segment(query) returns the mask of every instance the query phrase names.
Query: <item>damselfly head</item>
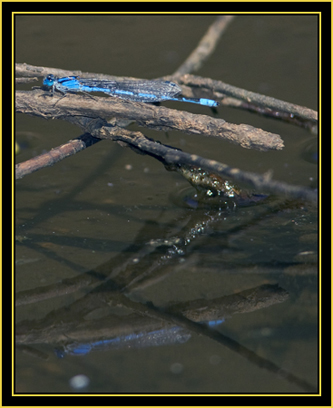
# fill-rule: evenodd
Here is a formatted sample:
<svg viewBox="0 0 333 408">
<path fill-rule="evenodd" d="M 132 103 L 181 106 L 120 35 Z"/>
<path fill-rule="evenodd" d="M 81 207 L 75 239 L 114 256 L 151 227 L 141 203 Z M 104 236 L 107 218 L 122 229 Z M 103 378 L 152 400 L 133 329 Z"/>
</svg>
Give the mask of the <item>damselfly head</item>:
<svg viewBox="0 0 333 408">
<path fill-rule="evenodd" d="M 51 87 L 52 86 L 53 86 L 55 78 L 53 74 L 50 74 L 46 76 L 43 81 L 43 85 Z"/>
</svg>

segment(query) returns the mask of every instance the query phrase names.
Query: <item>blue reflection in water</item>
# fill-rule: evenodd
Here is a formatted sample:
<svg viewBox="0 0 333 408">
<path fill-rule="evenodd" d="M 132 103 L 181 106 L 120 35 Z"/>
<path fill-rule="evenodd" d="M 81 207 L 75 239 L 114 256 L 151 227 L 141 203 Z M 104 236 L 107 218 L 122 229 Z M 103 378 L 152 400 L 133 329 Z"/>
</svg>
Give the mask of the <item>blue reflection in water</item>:
<svg viewBox="0 0 333 408">
<path fill-rule="evenodd" d="M 126 348 L 135 348 L 133 349 L 148 347 L 185 343 L 191 338 L 191 334 L 185 329 L 176 326 L 171 328 L 157 330 L 149 332 L 141 332 L 98 341 L 87 343 L 71 343 L 64 346 L 60 349 L 55 349 L 56 356 L 62 359 L 66 355 L 82 356 L 96 350 L 104 350 Z M 212 321 L 204 322 L 211 328 L 215 327 L 224 322 L 224 319 L 221 319 Z"/>
</svg>

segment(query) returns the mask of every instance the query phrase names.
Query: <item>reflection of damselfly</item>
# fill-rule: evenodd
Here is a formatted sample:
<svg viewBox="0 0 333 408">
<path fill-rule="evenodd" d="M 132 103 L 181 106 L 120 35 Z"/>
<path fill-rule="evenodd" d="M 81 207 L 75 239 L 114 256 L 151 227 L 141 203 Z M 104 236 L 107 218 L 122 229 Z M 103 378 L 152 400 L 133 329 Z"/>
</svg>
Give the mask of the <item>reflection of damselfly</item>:
<svg viewBox="0 0 333 408">
<path fill-rule="evenodd" d="M 204 98 L 187 98 L 180 96 L 181 88 L 175 83 L 168 81 L 138 80 L 114 81 L 101 79 L 87 78 L 81 78 L 78 76 L 73 76 L 58 78 L 51 73 L 43 80 L 43 85 L 52 88 L 52 93 L 56 90 L 63 93 L 72 92 L 102 92 L 110 96 L 118 97 L 124 99 L 139 102 L 159 102 L 168 100 L 186 102 L 198 104 L 211 107 L 215 107 L 220 104 L 216 101 Z"/>
<path fill-rule="evenodd" d="M 159 346 L 184 343 L 191 338 L 191 334 L 185 329 L 175 326 L 177 327 L 168 328 L 147 332 L 132 333 L 132 334 L 121 336 L 110 339 L 100 340 L 88 343 L 71 343 L 61 348 L 57 348 L 55 351 L 57 356 L 62 359 L 66 354 L 79 356 L 87 354 L 92 351 L 97 350 L 104 350 L 126 348 L 133 348 L 135 349 L 155 346 Z M 206 322 L 209 327 L 214 327 L 224 322 L 224 319 Z"/>
</svg>

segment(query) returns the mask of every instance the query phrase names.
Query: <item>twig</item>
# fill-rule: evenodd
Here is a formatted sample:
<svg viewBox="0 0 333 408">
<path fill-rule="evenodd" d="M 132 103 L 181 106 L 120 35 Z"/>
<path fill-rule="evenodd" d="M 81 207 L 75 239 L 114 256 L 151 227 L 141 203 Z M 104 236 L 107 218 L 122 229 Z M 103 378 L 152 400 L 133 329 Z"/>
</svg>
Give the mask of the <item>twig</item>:
<svg viewBox="0 0 333 408">
<path fill-rule="evenodd" d="M 52 67 L 36 66 L 24 63 L 15 63 L 15 75 L 20 76 L 24 75 L 25 76 L 30 77 L 34 76 L 43 77 L 47 76 L 48 74 L 52 74 L 59 77 L 72 76 L 78 76 L 82 77 L 104 79 L 115 80 L 134 79 L 138 79 L 133 77 L 122 77 L 111 75 L 102 74 L 100 73 L 84 72 L 80 70 L 66 70 Z"/>
<path fill-rule="evenodd" d="M 199 70 L 203 64 L 207 59 L 214 51 L 218 41 L 229 24 L 235 16 L 224 15 L 217 18 L 215 22 L 210 26 L 207 32 L 203 37 L 196 48 L 180 67 L 177 69 L 173 75 L 174 78 L 195 71 Z"/>
<path fill-rule="evenodd" d="M 183 84 L 195 87 L 204 87 L 213 91 L 218 98 L 222 98 L 221 104 L 223 104 L 223 96 L 235 98 L 249 104 L 253 104 L 261 107 L 270 109 L 276 112 L 282 112 L 287 114 L 291 120 L 294 116 L 304 121 L 310 121 L 316 124 L 318 120 L 318 112 L 311 109 L 283 101 L 243 89 L 224 83 L 221 81 L 214 80 L 191 75 L 185 75 L 179 78 L 179 82 Z M 225 105 L 229 105 L 227 101 Z"/>
<path fill-rule="evenodd" d="M 96 143 L 100 141 L 101 139 L 96 138 L 89 134 L 84 134 L 79 137 L 75 139 L 70 141 L 63 145 L 51 150 L 48 152 L 26 161 L 22 163 L 17 164 L 15 168 L 15 172 L 16 180 L 43 168 L 54 165 L 56 163 L 61 160 L 79 152 Z"/>
<path fill-rule="evenodd" d="M 25 77 L 23 78 L 15 78 L 15 84 L 29 83 L 38 81 L 38 78 L 36 77 Z"/>
<path fill-rule="evenodd" d="M 38 76 L 39 77 L 44 77 L 51 73 L 58 76 L 79 75 L 81 75 L 81 71 L 74 71 L 59 69 L 52 68 L 39 66 L 36 66 L 24 63 L 16 63 L 15 66 L 15 75 L 18 76 L 22 76 L 22 75 L 30 77 Z"/>
</svg>

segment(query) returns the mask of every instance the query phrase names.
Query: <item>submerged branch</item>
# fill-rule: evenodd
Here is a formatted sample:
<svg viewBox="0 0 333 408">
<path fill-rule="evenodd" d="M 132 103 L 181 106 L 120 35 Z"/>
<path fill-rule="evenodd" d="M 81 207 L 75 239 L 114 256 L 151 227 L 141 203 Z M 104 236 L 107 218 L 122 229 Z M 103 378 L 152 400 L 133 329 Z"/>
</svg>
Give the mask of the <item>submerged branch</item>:
<svg viewBox="0 0 333 408">
<path fill-rule="evenodd" d="M 284 194 L 292 198 L 309 200 L 316 202 L 318 199 L 318 192 L 311 189 L 292 185 L 282 182 L 271 180 L 271 173 L 260 175 L 250 172 L 246 172 L 214 160 L 207 159 L 197 155 L 187 153 L 151 140 L 147 138 L 140 132 L 129 131 L 121 128 L 111 127 L 103 127 L 98 134 L 100 138 L 109 138 L 112 140 L 125 142 L 139 150 L 156 158 L 165 164 L 186 165 L 194 166 L 205 169 L 210 172 L 235 181 L 245 183 L 260 192 L 268 192 L 280 194 Z"/>
</svg>

